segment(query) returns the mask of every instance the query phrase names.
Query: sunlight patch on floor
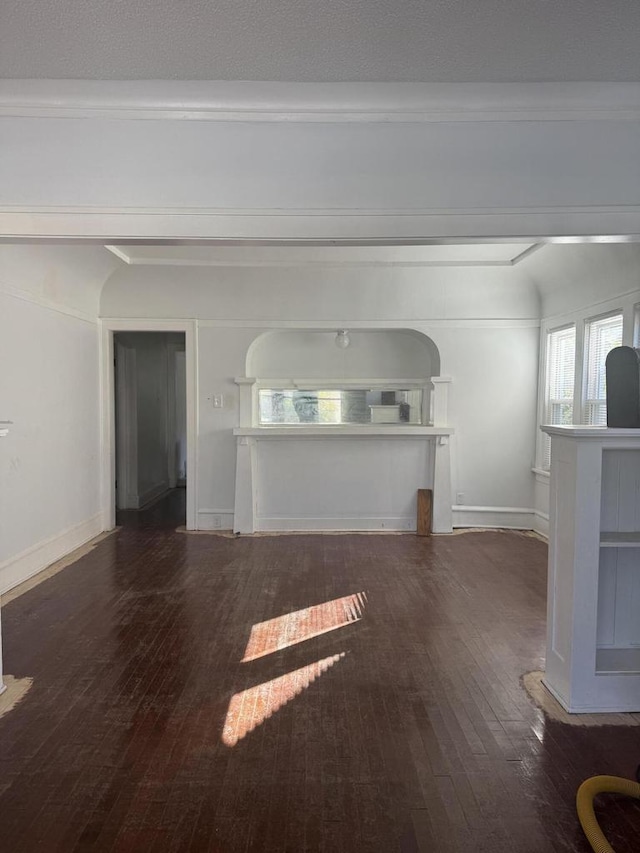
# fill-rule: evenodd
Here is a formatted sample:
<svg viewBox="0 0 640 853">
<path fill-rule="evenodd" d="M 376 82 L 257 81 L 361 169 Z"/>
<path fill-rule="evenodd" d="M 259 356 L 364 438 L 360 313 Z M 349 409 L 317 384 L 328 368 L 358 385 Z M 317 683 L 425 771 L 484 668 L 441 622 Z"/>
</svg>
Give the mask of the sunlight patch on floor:
<svg viewBox="0 0 640 853">
<path fill-rule="evenodd" d="M 361 620 L 366 604 L 366 592 L 363 591 L 289 613 L 254 625 L 252 629 L 242 662 L 249 662 Z"/>
<path fill-rule="evenodd" d="M 226 717 L 222 735 L 222 740 L 225 745 L 232 747 L 306 689 L 319 677 L 345 657 L 346 653 L 342 652 L 310 664 L 238 693 L 232 697 Z"/>
<path fill-rule="evenodd" d="M 0 695 L 0 718 L 15 708 L 18 703 L 22 701 L 32 687 L 33 679 L 28 677 L 22 678 L 16 678 L 5 674 L 3 680 L 6 689 Z"/>
</svg>

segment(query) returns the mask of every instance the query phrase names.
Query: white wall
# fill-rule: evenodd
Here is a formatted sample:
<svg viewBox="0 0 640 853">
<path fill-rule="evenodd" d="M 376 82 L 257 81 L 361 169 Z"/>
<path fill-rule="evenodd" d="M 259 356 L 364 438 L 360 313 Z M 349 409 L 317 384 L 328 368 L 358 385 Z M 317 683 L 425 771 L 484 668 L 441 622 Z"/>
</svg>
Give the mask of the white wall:
<svg viewBox="0 0 640 853">
<path fill-rule="evenodd" d="M 0 246 L 0 418 L 13 420 L 8 437 L 0 439 L 0 592 L 8 589 L 100 532 L 99 479 L 100 440 L 98 331 L 96 321 L 98 298 L 103 279 L 120 263 L 105 250 L 93 247 L 11 246 Z"/>
<path fill-rule="evenodd" d="M 544 321 L 564 322 L 566 315 L 588 316 L 601 311 L 600 306 L 612 299 L 635 293 L 640 289 L 640 243 L 619 243 L 614 244 L 546 245 L 533 254 L 523 262 L 523 270 L 535 284 L 541 295 L 541 315 Z"/>
<path fill-rule="evenodd" d="M 350 344 L 347 348 L 338 348 L 335 344 L 336 331 L 289 331 L 263 334 L 252 346 L 247 356 L 247 375 L 252 377 L 285 379 L 290 377 L 344 380 L 369 378 L 390 379 L 424 379 L 440 373 L 440 365 L 437 351 L 424 336 L 410 330 L 349 330 Z"/>
<path fill-rule="evenodd" d="M 578 393 L 575 402 L 577 421 L 581 420 L 585 322 L 599 315 L 619 311 L 623 313 L 623 344 L 638 345 L 639 341 L 635 330 L 637 307 L 640 303 L 640 243 L 621 243 L 617 244 L 547 245 L 538 250 L 523 263 L 523 273 L 529 277 L 541 296 L 541 354 L 545 352 L 547 332 L 571 324 L 576 325 L 576 366 Z M 536 511 L 536 529 L 546 535 L 548 530 L 549 476 L 540 469 L 543 451 L 543 436 L 537 429 L 537 441 L 534 506 Z M 544 420 L 545 369 L 544 358 L 541 358 L 539 378 L 538 425 Z"/>
<path fill-rule="evenodd" d="M 112 276 L 102 292 L 101 315 L 111 317 L 197 318 L 198 326 L 199 437 L 198 442 L 198 527 L 211 527 L 215 516 L 221 516 L 223 526 L 231 527 L 235 484 L 235 442 L 231 429 L 238 424 L 238 390 L 233 377 L 246 375 L 246 355 L 253 341 L 269 329 L 357 329 L 412 328 L 433 339 L 441 354 L 440 374 L 452 376 L 452 425 L 457 431 L 454 441 L 454 492 L 461 491 L 462 506 L 475 508 L 459 512 L 460 523 L 509 523 L 531 512 L 533 500 L 532 466 L 534 457 L 539 305 L 536 289 L 515 268 L 329 269 L 282 269 L 127 267 Z M 212 396 L 221 393 L 224 397 L 224 409 L 213 409 Z M 507 513 L 486 513 L 486 509 L 509 508 Z"/>
</svg>

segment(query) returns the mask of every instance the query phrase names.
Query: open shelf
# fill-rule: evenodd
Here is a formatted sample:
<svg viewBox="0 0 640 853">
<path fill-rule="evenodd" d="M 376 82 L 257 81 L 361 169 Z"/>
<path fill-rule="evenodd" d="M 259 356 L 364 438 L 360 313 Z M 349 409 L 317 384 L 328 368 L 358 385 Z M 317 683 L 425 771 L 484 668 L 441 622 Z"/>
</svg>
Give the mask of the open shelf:
<svg viewBox="0 0 640 853">
<path fill-rule="evenodd" d="M 640 548 L 640 532 L 602 532 L 600 539 L 600 547 L 605 548 Z"/>
</svg>

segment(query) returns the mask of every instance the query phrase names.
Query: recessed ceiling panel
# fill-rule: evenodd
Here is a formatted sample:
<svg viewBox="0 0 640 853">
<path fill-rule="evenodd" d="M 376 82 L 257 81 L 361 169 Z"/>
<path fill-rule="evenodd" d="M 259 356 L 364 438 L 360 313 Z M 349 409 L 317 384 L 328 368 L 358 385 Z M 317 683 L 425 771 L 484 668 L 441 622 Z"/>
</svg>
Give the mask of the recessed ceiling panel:
<svg viewBox="0 0 640 853">
<path fill-rule="evenodd" d="M 228 246 L 211 245 L 207 246 L 133 245 L 108 247 L 127 263 L 139 265 L 223 266 L 364 266 L 377 265 L 400 266 L 475 266 L 482 265 L 499 266 L 512 265 L 525 253 L 529 253 L 535 245 L 530 243 L 507 243 L 497 244 L 480 243 L 476 244 L 413 246 Z"/>
</svg>

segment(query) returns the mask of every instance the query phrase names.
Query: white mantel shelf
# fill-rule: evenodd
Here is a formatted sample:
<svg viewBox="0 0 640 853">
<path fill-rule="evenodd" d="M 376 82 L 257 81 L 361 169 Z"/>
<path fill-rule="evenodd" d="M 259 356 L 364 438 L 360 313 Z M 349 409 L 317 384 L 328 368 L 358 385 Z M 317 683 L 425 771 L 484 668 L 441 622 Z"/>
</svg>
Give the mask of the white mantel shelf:
<svg viewBox="0 0 640 853">
<path fill-rule="evenodd" d="M 292 425 L 288 426 L 241 427 L 233 429 L 233 433 L 236 437 L 269 438 L 296 438 L 325 439 L 330 437 L 351 438 L 361 438 L 365 437 L 378 438 L 384 437 L 397 438 L 418 437 L 431 438 L 453 435 L 454 429 L 446 427 L 410 426 L 382 426 L 378 425 L 370 426 L 366 425 L 362 426 L 302 426 Z"/>
<path fill-rule="evenodd" d="M 612 428 L 601 426 L 586 425 L 558 426 L 545 425 L 541 427 L 542 431 L 552 436 L 565 437 L 569 437 L 575 439 L 592 439 L 600 441 L 627 439 L 631 439 L 637 442 L 640 437 L 640 429 Z"/>
</svg>

